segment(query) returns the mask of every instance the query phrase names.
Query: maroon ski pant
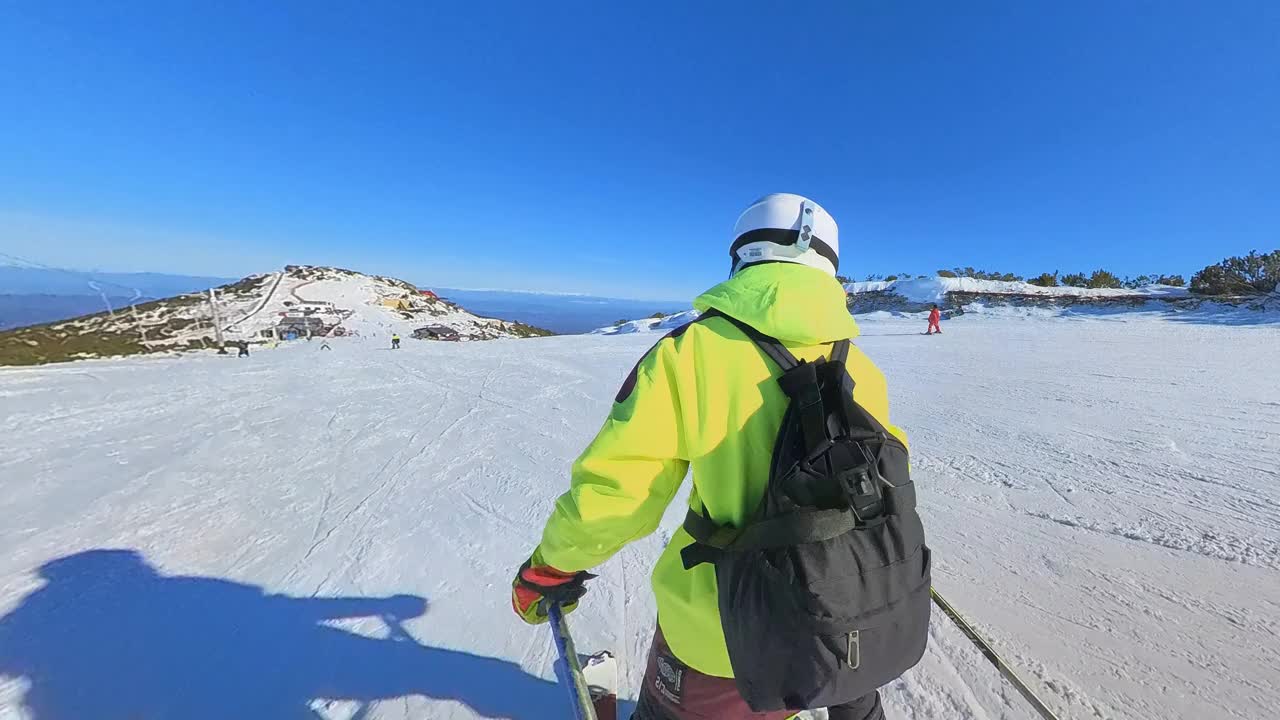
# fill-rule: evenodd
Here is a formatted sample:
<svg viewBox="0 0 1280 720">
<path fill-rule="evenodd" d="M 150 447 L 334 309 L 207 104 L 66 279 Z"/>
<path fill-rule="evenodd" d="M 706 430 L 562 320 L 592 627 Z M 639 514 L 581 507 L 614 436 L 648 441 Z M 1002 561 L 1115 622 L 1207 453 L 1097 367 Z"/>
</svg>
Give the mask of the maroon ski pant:
<svg viewBox="0 0 1280 720">
<path fill-rule="evenodd" d="M 706 675 L 685 665 L 672 653 L 659 628 L 655 633 L 639 698 L 632 720 L 785 720 L 794 715 L 793 711 L 753 712 L 740 695 L 733 679 Z M 873 692 L 851 703 L 829 709 L 830 720 L 885 720 L 878 693 Z"/>
</svg>

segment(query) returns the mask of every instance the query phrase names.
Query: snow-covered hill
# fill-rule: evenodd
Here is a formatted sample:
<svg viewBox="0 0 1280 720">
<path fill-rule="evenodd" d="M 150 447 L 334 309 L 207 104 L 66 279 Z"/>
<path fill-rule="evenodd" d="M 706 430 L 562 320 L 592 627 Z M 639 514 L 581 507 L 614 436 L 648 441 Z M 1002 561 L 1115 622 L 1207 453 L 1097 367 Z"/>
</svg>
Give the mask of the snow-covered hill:
<svg viewBox="0 0 1280 720">
<path fill-rule="evenodd" d="M 1153 285 L 1136 288 L 1086 288 L 1070 286 L 1044 287 L 1024 282 L 983 280 L 969 277 L 934 277 L 881 281 L 855 282 L 845 284 L 845 291 L 851 295 L 870 293 L 894 293 L 916 303 L 943 302 L 948 294 L 1031 296 L 1050 298 L 1075 298 L 1098 299 L 1133 298 L 1155 298 L 1168 299 L 1188 297 L 1189 293 L 1186 288 L 1163 285 Z"/>
<path fill-rule="evenodd" d="M 697 319 L 700 314 L 694 310 L 688 310 L 682 312 L 630 321 L 597 329 L 591 334 L 608 335 L 617 335 L 659 331 L 665 332 Z"/>
<path fill-rule="evenodd" d="M 396 332 L 408 339 L 415 329 L 428 325 L 448 327 L 466 341 L 550 334 L 525 324 L 480 317 L 404 281 L 336 268 L 288 265 L 282 272 L 251 276 L 213 290 L 213 303 L 208 293 L 189 294 L 60 322 L 0 334 L 0 364 L 23 364 L 215 347 L 219 329 L 224 341 L 265 342 L 279 338 L 332 335 L 351 335 L 384 338 Z"/>
<path fill-rule="evenodd" d="M 565 718 L 564 692 L 554 684 L 548 632 L 519 624 L 509 609 L 509 576 L 531 548 L 575 457 L 604 419 L 617 386 L 654 337 L 636 334 L 471 343 L 409 343 L 395 352 L 343 337 L 324 353 L 313 343 L 295 343 L 250 357 L 129 358 L 0 371 L 0 717 L 26 720 L 160 718 L 548 718 Z M 893 418 L 911 435 L 913 470 L 935 563 L 935 583 L 1064 719 L 1155 720 L 1208 717 L 1268 720 L 1280 698 L 1280 393 L 1277 325 L 1220 325 L 1217 316 L 1130 314 L 1023 322 L 971 313 L 946 324 L 944 336 L 924 338 L 916 321 L 880 315 L 864 320 L 860 344 L 888 374 Z M 1026 720 L 1035 717 L 955 628 L 937 612 L 922 665 L 884 691 L 891 720 Z M 654 618 L 648 571 L 683 515 L 681 495 L 659 528 L 606 564 L 572 621 L 582 649 L 613 648 L 621 657 L 624 695 L 633 699 Z"/>
<path fill-rule="evenodd" d="M 1140 308 L 1154 304 L 1169 311 L 1198 308 L 1202 301 L 1190 295 L 1186 288 L 1161 285 L 1154 285 L 1137 288 L 1085 288 L 1069 286 L 1044 287 L 1024 282 L 982 280 L 969 277 L 934 277 L 850 283 L 845 285 L 850 311 L 856 314 L 883 311 L 912 313 L 926 311 L 935 303 L 950 314 L 962 313 L 966 305 L 977 303 L 985 307 L 1004 306 L 1015 308 L 1090 309 L 1117 310 Z"/>
</svg>

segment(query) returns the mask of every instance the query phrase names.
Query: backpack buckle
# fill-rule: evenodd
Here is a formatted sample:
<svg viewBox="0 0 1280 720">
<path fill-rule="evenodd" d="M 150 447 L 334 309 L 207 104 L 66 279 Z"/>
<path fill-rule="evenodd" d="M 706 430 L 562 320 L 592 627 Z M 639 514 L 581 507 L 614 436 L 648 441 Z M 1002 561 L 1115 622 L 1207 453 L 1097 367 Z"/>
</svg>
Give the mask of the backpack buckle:
<svg viewBox="0 0 1280 720">
<path fill-rule="evenodd" d="M 866 463 L 847 470 L 839 474 L 838 480 L 845 493 L 851 510 L 860 523 L 867 523 L 884 515 L 885 506 L 881 489 L 881 480 L 874 465 Z"/>
</svg>

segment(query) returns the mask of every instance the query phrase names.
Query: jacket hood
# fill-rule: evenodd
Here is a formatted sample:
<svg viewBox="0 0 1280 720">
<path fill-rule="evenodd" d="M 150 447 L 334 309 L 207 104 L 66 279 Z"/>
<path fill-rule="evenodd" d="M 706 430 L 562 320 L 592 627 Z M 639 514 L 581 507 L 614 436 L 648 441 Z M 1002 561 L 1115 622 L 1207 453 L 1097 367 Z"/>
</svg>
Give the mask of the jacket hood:
<svg viewBox="0 0 1280 720">
<path fill-rule="evenodd" d="M 848 311 L 845 291 L 837 280 L 822 270 L 793 263 L 768 263 L 745 268 L 726 281 L 710 289 L 695 299 L 694 306 L 701 313 L 713 308 L 738 319 L 781 341 L 803 345 L 829 343 L 858 336 L 860 330 Z"/>
</svg>

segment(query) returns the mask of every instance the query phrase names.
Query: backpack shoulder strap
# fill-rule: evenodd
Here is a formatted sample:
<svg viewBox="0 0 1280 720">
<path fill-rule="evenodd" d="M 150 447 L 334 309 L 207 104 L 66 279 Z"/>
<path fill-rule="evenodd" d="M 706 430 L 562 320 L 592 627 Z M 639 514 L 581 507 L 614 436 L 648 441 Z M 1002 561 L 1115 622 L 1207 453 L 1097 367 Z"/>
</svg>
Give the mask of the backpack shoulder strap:
<svg viewBox="0 0 1280 720">
<path fill-rule="evenodd" d="M 777 339 L 763 333 L 744 322 L 713 308 L 705 313 L 702 317 L 721 317 L 728 321 L 736 327 L 750 339 L 785 372 L 799 365 L 800 361 Z"/>
<path fill-rule="evenodd" d="M 847 360 L 851 343 L 848 339 L 842 339 L 834 344 L 832 354 L 830 358 L 832 362 L 838 362 L 844 364 Z"/>
</svg>

